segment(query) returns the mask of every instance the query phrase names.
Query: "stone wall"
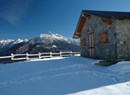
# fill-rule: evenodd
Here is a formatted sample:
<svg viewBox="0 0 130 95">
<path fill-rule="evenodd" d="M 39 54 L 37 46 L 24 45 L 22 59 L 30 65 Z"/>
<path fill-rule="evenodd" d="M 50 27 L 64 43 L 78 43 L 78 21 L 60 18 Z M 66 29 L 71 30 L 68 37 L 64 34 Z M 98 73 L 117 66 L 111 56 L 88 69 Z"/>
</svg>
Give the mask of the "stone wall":
<svg viewBox="0 0 130 95">
<path fill-rule="evenodd" d="M 85 39 L 84 38 L 86 39 L 86 43 L 87 43 L 86 47 L 81 47 L 81 56 L 88 57 L 89 57 L 89 47 L 88 34 L 86 33 L 90 32 L 93 32 L 94 36 L 94 46 L 95 54 L 95 58 L 110 60 L 116 59 L 116 42 L 115 27 L 115 22 L 116 22 L 114 19 L 112 25 L 107 25 L 109 24 L 104 23 L 100 17 L 94 16 L 92 15 L 90 19 L 87 21 L 86 22 L 83 28 L 82 32 L 81 39 Z M 105 32 L 103 31 L 108 31 L 109 39 L 109 43 L 99 44 L 99 37 L 98 37 L 100 32 Z"/>
<path fill-rule="evenodd" d="M 116 34 L 117 38 L 117 53 L 118 57 L 117 55 L 118 60 L 130 60 L 130 20 L 126 20 L 128 19 L 124 20 L 116 20 L 116 28 L 117 36 Z"/>
</svg>

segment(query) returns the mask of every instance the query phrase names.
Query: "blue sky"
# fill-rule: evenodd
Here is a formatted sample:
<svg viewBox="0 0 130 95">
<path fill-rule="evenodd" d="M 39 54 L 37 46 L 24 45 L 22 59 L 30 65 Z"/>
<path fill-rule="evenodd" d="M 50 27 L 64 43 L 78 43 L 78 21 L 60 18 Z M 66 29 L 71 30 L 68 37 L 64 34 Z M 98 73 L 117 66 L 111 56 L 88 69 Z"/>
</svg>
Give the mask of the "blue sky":
<svg viewBox="0 0 130 95">
<path fill-rule="evenodd" d="M 130 0 L 0 0 L 0 39 L 18 39 L 16 38 L 27 39 L 32 38 L 40 35 L 40 34 L 52 32 L 53 33 L 58 33 L 69 38 L 72 37 L 78 21 L 80 14 L 82 10 L 98 10 L 117 11 L 130 11 Z"/>
</svg>

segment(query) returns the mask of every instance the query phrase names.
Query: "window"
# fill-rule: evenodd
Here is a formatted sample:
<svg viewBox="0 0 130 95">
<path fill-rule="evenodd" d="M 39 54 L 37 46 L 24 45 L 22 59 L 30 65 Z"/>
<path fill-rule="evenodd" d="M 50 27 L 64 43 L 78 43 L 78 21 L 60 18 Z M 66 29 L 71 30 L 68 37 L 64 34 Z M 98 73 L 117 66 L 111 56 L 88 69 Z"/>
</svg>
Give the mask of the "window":
<svg viewBox="0 0 130 95">
<path fill-rule="evenodd" d="M 107 24 L 110 25 L 112 24 L 112 19 L 104 18 L 102 18 L 102 21 Z"/>
<path fill-rule="evenodd" d="M 108 43 L 109 43 L 108 38 L 109 38 L 108 35 L 108 31 L 103 32 L 99 33 L 99 44 Z"/>
<path fill-rule="evenodd" d="M 86 46 L 86 39 L 81 39 L 81 43 L 80 41 L 81 46 Z"/>
</svg>

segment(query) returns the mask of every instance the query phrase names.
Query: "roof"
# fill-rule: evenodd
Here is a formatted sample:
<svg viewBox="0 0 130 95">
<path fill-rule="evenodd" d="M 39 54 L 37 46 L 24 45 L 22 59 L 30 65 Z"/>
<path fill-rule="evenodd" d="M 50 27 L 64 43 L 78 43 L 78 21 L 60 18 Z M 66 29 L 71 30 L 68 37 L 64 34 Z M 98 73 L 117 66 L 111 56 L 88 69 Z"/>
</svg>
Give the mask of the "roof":
<svg viewBox="0 0 130 95">
<path fill-rule="evenodd" d="M 105 11 L 97 11 L 87 10 L 83 10 L 82 13 L 86 13 L 91 15 L 95 15 L 101 17 L 109 18 L 116 19 L 130 19 L 130 12 L 119 12 Z"/>
<path fill-rule="evenodd" d="M 91 15 L 93 15 L 105 18 L 112 19 L 120 19 L 118 20 L 126 19 L 130 19 L 130 12 L 121 12 L 107 11 L 101 11 L 87 10 L 83 10 L 81 13 L 77 26 L 74 33 L 73 38 L 80 38 L 82 30 L 83 27 L 86 21 L 87 20 L 88 20 Z"/>
</svg>

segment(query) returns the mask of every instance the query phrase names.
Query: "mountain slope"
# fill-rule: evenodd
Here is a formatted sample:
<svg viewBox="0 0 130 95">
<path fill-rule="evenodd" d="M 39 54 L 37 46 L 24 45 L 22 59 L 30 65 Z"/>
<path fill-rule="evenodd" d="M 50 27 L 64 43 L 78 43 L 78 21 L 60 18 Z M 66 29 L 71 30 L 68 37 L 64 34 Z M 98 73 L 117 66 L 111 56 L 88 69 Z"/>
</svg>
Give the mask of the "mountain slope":
<svg viewBox="0 0 130 95">
<path fill-rule="evenodd" d="M 25 42 L 27 42 L 27 40 L 23 40 L 19 39 L 15 40 L 7 39 L 9 40 L 0 40 L 0 52 L 3 51 L 7 50 L 13 46 L 20 43 Z"/>
<path fill-rule="evenodd" d="M 8 47 L 8 45 L 10 46 L 6 49 L 5 50 L 7 51 L 2 50 L 0 53 L 2 55 L 10 55 L 10 53 L 28 53 L 26 52 L 31 53 L 46 52 L 52 52 L 67 51 L 79 51 L 80 49 L 80 47 L 79 42 L 76 41 L 72 39 L 63 37 L 63 36 L 58 34 L 54 34 L 50 33 L 51 34 L 42 34 L 38 37 L 33 38 L 27 41 L 22 41 L 18 43 L 18 41 L 16 44 L 12 44 L 12 45 L 7 44 Z"/>
</svg>

